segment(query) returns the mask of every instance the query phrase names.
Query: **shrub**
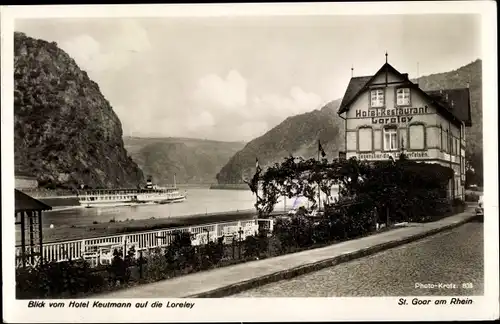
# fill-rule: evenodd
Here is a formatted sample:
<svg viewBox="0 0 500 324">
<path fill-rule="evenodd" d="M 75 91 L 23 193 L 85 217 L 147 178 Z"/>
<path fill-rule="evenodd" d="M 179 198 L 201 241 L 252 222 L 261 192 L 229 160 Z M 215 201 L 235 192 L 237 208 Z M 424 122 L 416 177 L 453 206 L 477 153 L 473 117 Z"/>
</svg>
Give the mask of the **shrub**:
<svg viewBox="0 0 500 324">
<path fill-rule="evenodd" d="M 313 224 L 313 234 L 312 236 L 313 244 L 320 243 L 325 243 L 331 240 L 330 229 L 330 225 L 331 227 L 330 221 L 326 218 L 324 218 Z"/>
<path fill-rule="evenodd" d="M 131 274 L 130 268 L 134 263 L 135 250 L 133 246 L 128 252 L 124 259 L 122 256 L 123 254 L 123 249 L 115 249 L 113 253 L 114 256 L 112 260 L 111 264 L 108 269 L 109 276 L 109 280 L 114 284 L 118 282 L 119 283 L 125 283 L 129 282 Z"/>
<path fill-rule="evenodd" d="M 276 256 L 282 254 L 285 250 L 285 249 L 282 245 L 281 241 L 278 236 L 274 235 L 268 239 L 268 246 L 267 248 L 269 256 Z"/>
<path fill-rule="evenodd" d="M 190 233 L 176 231 L 171 235 L 175 236 L 173 240 L 167 248 L 166 251 L 165 256 L 169 265 L 170 270 L 174 272 L 179 271 L 190 272 L 198 266 L 196 250 L 196 248 L 191 245 L 191 237 Z"/>
<path fill-rule="evenodd" d="M 200 259 L 199 269 L 207 269 L 218 264 L 222 260 L 224 253 L 224 247 L 223 242 L 220 238 L 217 242 L 210 242 L 202 247 L 198 250 L 200 255 Z"/>
<path fill-rule="evenodd" d="M 452 206 L 455 207 L 465 207 L 466 205 L 466 204 L 462 199 L 458 198 L 454 198 L 452 201 Z"/>
<path fill-rule="evenodd" d="M 478 202 L 479 200 L 480 195 L 474 192 L 469 192 L 465 194 L 465 201 L 468 202 Z"/>
<path fill-rule="evenodd" d="M 244 244 L 244 252 L 243 254 L 245 258 L 258 257 L 260 253 L 260 249 L 259 242 L 258 238 L 257 238 L 253 236 L 250 236 L 245 239 Z"/>
<path fill-rule="evenodd" d="M 299 214 L 292 216 L 289 218 L 278 218 L 274 226 L 273 236 L 275 236 L 280 240 L 281 250 L 282 252 L 289 251 L 293 248 L 301 248 L 310 246 L 316 242 L 317 238 L 315 233 L 316 226 L 310 218 L 304 215 Z"/>
<path fill-rule="evenodd" d="M 62 297 L 75 295 L 79 293 L 84 293 L 101 289 L 106 286 L 105 277 L 94 269 L 91 269 L 88 263 L 82 260 L 71 260 L 64 262 L 55 262 L 45 263 L 34 268 L 16 269 L 16 294 L 19 299 L 35 298 Z"/>
<path fill-rule="evenodd" d="M 143 276 L 149 281 L 156 281 L 168 278 L 169 274 L 170 274 L 171 270 L 168 263 L 164 253 L 159 247 L 155 249 L 150 251 L 147 256 L 144 260 L 142 265 L 143 267 Z"/>
</svg>

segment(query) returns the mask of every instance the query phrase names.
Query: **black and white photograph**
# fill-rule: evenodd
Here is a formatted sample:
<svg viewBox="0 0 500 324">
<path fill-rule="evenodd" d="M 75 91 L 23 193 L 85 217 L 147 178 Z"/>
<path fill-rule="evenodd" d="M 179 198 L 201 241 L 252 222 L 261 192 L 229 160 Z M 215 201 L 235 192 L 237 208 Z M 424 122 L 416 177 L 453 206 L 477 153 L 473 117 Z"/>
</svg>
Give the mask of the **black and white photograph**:
<svg viewBox="0 0 500 324">
<path fill-rule="evenodd" d="M 498 319 L 498 198 L 496 10 L 493 1 L 461 1 L 457 2 L 429 2 L 280 4 L 31 6 L 2 6 L 2 227 L 4 300 L 10 298 L 9 321 L 94 321 L 215 320 L 220 321 L 432 319 Z"/>
</svg>

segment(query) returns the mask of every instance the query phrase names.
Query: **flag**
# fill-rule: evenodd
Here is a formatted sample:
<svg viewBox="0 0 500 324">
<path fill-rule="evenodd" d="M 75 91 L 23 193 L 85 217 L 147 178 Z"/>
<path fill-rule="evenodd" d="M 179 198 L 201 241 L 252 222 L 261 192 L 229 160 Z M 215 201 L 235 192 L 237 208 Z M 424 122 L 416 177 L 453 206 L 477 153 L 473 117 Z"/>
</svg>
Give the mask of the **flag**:
<svg viewBox="0 0 500 324">
<path fill-rule="evenodd" d="M 318 140 L 318 150 L 323 158 L 324 156 L 325 158 L 326 154 L 325 151 L 324 151 L 322 146 L 320 142 L 320 140 Z"/>
<path fill-rule="evenodd" d="M 261 170 L 259 163 L 259 161 L 257 157 L 256 160 L 256 173 L 259 173 Z"/>
<path fill-rule="evenodd" d="M 250 182 L 245 181 L 249 186 L 252 193 L 257 193 L 258 189 L 258 183 L 260 179 L 260 174 L 262 170 L 261 169 L 259 163 L 258 158 L 256 158 L 256 169 L 255 173 Z"/>
</svg>

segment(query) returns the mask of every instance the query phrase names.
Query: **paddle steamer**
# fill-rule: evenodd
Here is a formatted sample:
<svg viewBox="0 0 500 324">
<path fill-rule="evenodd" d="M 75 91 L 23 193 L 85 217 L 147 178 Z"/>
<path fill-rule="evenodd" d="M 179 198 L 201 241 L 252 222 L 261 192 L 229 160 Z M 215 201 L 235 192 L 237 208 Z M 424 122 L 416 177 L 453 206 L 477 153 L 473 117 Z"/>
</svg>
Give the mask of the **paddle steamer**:
<svg viewBox="0 0 500 324">
<path fill-rule="evenodd" d="M 79 202 L 81 206 L 89 208 L 94 207 L 106 207 L 127 206 L 145 204 L 162 204 L 183 202 L 186 198 L 186 193 L 182 194 L 176 186 L 174 176 L 174 185 L 171 187 L 160 187 L 153 184 L 151 178 L 148 178 L 147 183 L 145 188 L 129 189 L 103 189 L 81 190 L 78 193 Z"/>
</svg>

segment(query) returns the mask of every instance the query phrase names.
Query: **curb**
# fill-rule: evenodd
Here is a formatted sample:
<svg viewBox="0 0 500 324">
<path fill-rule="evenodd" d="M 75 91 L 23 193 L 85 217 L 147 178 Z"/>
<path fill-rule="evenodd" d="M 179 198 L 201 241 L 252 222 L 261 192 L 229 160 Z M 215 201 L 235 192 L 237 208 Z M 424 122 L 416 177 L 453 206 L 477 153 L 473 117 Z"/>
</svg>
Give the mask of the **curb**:
<svg viewBox="0 0 500 324">
<path fill-rule="evenodd" d="M 444 231 L 452 229 L 477 219 L 477 216 L 473 215 L 469 217 L 454 223 L 405 238 L 380 244 L 324 260 L 280 271 L 267 275 L 255 278 L 220 288 L 184 297 L 182 298 L 218 298 L 233 295 L 251 289 L 271 283 L 283 280 L 288 280 L 301 275 L 316 271 L 377 253 L 434 235 Z"/>
</svg>

